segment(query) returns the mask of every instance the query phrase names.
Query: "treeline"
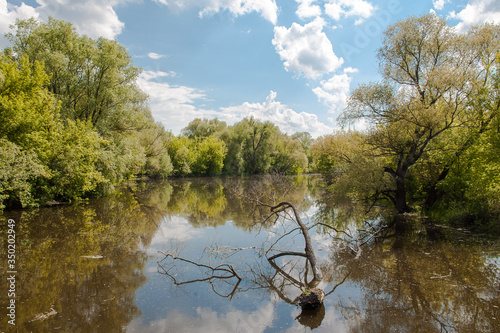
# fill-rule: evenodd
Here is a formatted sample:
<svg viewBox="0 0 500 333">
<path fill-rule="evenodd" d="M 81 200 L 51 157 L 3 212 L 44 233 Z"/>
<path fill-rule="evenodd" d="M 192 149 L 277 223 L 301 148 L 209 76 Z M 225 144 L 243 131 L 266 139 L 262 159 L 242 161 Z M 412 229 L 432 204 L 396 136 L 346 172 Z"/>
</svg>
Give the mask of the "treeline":
<svg viewBox="0 0 500 333">
<path fill-rule="evenodd" d="M 198 175 L 244 175 L 265 174 L 271 172 L 278 172 L 286 174 L 300 174 L 309 170 L 309 160 L 307 155 L 312 139 L 309 133 L 303 132 L 290 136 L 281 132 L 278 127 L 270 122 L 263 122 L 250 116 L 229 127 L 225 122 L 214 119 L 195 119 L 183 130 L 180 136 L 172 138 L 167 145 L 173 168 L 173 175 L 177 176 Z"/>
<path fill-rule="evenodd" d="M 399 213 L 420 212 L 438 218 L 453 219 L 461 223 L 480 220 L 499 221 L 500 207 L 500 25 L 486 24 L 472 28 L 466 33 L 459 33 L 447 24 L 445 20 L 433 14 L 405 19 L 389 27 L 384 33 L 382 47 L 377 51 L 383 81 L 363 84 L 352 92 L 347 107 L 340 118 L 346 129 L 335 134 L 318 138 L 310 147 L 318 168 L 328 178 L 335 193 L 347 194 L 374 204 L 383 201 L 391 203 Z M 366 129 L 362 131 L 349 130 L 352 124 L 364 124 Z"/>
<path fill-rule="evenodd" d="M 51 18 L 46 22 L 39 22 L 33 19 L 18 21 L 7 36 L 13 46 L 3 50 L 0 60 L 0 210 L 6 207 L 31 207 L 50 202 L 66 202 L 81 198 L 106 194 L 114 187 L 134 177 L 164 178 L 170 176 L 266 173 L 273 170 L 291 174 L 304 172 L 308 169 L 307 144 L 312 140 L 308 134 L 302 133 L 291 137 L 283 133 L 273 124 L 250 118 L 231 126 L 216 120 L 194 120 L 178 138 L 174 136 L 152 118 L 147 100 L 149 96 L 136 85 L 140 69 L 134 66 L 126 49 L 115 41 L 102 38 L 94 39 L 78 34 L 72 24 Z"/>
</svg>

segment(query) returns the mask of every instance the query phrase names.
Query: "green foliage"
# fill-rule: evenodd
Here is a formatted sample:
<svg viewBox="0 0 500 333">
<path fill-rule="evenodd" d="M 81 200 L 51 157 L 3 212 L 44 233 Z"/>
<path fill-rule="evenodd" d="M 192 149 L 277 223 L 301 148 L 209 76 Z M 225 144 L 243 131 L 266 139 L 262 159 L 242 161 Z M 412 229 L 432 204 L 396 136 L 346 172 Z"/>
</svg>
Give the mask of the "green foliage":
<svg viewBox="0 0 500 333">
<path fill-rule="evenodd" d="M 42 165 L 33 151 L 22 150 L 20 147 L 5 139 L 0 139 L 0 159 L 3 163 L 0 163 L 0 211 L 5 208 L 4 201 L 19 202 L 22 207 L 28 207 L 36 205 L 36 201 L 32 194 L 33 190 L 33 184 L 38 177 L 49 177 L 50 175 L 46 167 Z"/>
<path fill-rule="evenodd" d="M 275 151 L 273 155 L 272 169 L 277 172 L 290 175 L 302 174 L 303 172 L 307 170 L 308 164 L 308 160 L 303 147 L 300 141 L 285 134 L 280 136 L 277 140 Z"/>
<path fill-rule="evenodd" d="M 50 197 L 63 200 L 73 200 L 86 196 L 96 190 L 97 186 L 108 181 L 95 166 L 101 153 L 101 149 L 107 142 L 100 137 L 98 133 L 94 131 L 92 125 L 87 122 L 68 120 L 64 126 L 53 136 L 53 143 L 50 157 L 48 164 L 53 176 L 45 185 Z"/>
<path fill-rule="evenodd" d="M 263 174 L 271 171 L 272 155 L 274 151 L 276 143 L 275 136 L 279 134 L 279 129 L 273 124 L 269 122 L 262 122 L 252 117 L 246 118 L 231 127 L 232 134 L 228 136 L 230 141 L 226 143 L 229 153 L 225 161 L 234 157 L 238 163 L 233 164 L 236 174 Z"/>
<path fill-rule="evenodd" d="M 4 138 L 21 148 L 20 156 L 28 156 L 28 151 L 35 154 L 38 162 L 48 171 L 39 177 L 30 177 L 32 199 L 22 201 L 33 203 L 54 200 L 72 200 L 97 194 L 103 194 L 122 182 L 136 176 L 164 178 L 170 175 L 173 169 L 167 149 L 171 134 L 165 131 L 162 125 L 155 123 L 147 104 L 147 95 L 138 88 L 136 83 L 140 70 L 134 66 L 126 49 L 115 41 L 100 38 L 95 40 L 83 35 L 78 35 L 71 23 L 50 18 L 47 22 L 32 20 L 17 21 L 8 37 L 13 44 L 12 49 L 5 49 L 0 66 L 0 114 L 4 121 L 0 125 L 0 138 Z M 17 200 L 13 194 L 10 199 Z"/>
<path fill-rule="evenodd" d="M 133 66 L 131 58 L 126 49 L 115 41 L 101 38 L 94 40 L 86 36 L 79 36 L 71 23 L 50 18 L 47 22 L 42 22 L 32 19 L 24 21 L 18 21 L 8 37 L 13 44 L 13 51 L 18 57 L 28 56 L 31 62 L 39 61 L 44 63 L 46 71 L 50 74 L 49 91 L 55 94 L 61 102 L 61 112 L 64 117 L 89 121 L 103 134 L 113 130 L 125 130 L 137 127 L 137 123 L 144 120 L 136 118 L 147 116 L 147 110 L 142 109 L 147 98 L 136 86 L 136 80 L 139 74 L 139 69 Z"/>
<path fill-rule="evenodd" d="M 45 88 L 48 78 L 40 64 L 36 62 L 31 65 L 26 57 L 22 58 L 19 63 L 3 56 L 0 65 L 0 71 L 2 78 L 0 90 L 0 114 L 5 121 L 0 124 L 0 138 L 2 142 L 2 153 L 6 162 L 5 167 L 10 169 L 2 179 L 0 186 L 2 187 L 2 200 L 14 204 L 18 203 L 24 207 L 31 206 L 51 200 L 73 200 L 87 195 L 95 190 L 98 185 L 107 181 L 96 168 L 96 163 L 106 143 L 88 122 L 63 120 L 59 115 L 59 107 L 51 93 Z"/>
<path fill-rule="evenodd" d="M 40 64 L 36 62 L 31 66 L 26 58 L 22 58 L 19 63 L 1 55 L 0 60 L 0 119 L 0 138 L 5 138 L 24 149 L 36 149 L 40 155 L 46 153 L 51 140 L 50 132 L 56 125 L 57 121 L 58 107 L 55 99 L 45 88 L 48 78 Z"/>
<path fill-rule="evenodd" d="M 212 135 L 216 135 L 223 131 L 227 128 L 227 124 L 224 122 L 217 119 L 203 119 L 197 118 L 192 121 L 182 130 L 182 134 L 193 140 L 195 137 L 204 138 L 208 137 Z"/>
<path fill-rule="evenodd" d="M 202 140 L 196 140 L 195 145 L 196 157 L 193 163 L 192 168 L 193 173 L 199 175 L 217 175 L 222 172 L 224 159 L 227 150 L 223 141 L 212 136 L 209 136 Z"/>
<path fill-rule="evenodd" d="M 492 124 L 497 122 L 500 106 L 498 87 L 498 52 L 500 45 L 500 25 L 484 25 L 473 28 L 466 34 L 459 34 L 438 16 L 431 14 L 406 19 L 391 26 L 384 32 L 383 44 L 378 53 L 383 79 L 382 83 L 361 84 L 350 96 L 347 107 L 340 119 L 347 125 L 363 120 L 368 126 L 364 140 L 368 149 L 360 151 L 383 176 L 371 177 L 368 169 L 365 177 L 355 177 L 365 183 L 372 182 L 372 191 L 366 191 L 365 195 L 371 199 L 386 198 L 393 202 L 395 209 L 400 213 L 420 208 L 429 212 L 438 201 L 462 200 L 467 201 L 477 197 L 471 191 L 475 184 L 492 189 L 496 180 L 493 175 L 497 168 L 494 159 L 486 158 L 493 149 L 485 138 L 492 130 Z M 331 157 L 327 149 L 317 149 L 318 168 L 324 173 L 339 161 Z M 495 195 L 495 190 L 490 190 L 486 196 Z M 356 163 L 351 163 L 351 167 L 357 169 Z M 353 187 L 360 183 L 355 181 Z M 350 173 L 349 169 L 342 172 Z"/>
<path fill-rule="evenodd" d="M 154 122 L 146 102 L 148 96 L 135 85 L 140 69 L 134 67 L 126 49 L 115 41 L 100 38 L 96 40 L 78 35 L 71 23 L 50 18 L 47 23 L 34 20 L 17 21 L 8 37 L 13 44 L 12 49 L 5 49 L 0 62 L 0 115 L 3 120 L 0 124 L 0 139 L 8 140 L 1 147 L 12 147 L 12 154 L 3 153 L 8 161 L 18 157 L 20 162 L 2 181 L 2 203 L 30 206 L 53 200 L 68 201 L 108 192 L 114 186 L 132 177 L 144 175 L 157 178 L 165 178 L 174 171 L 166 148 L 171 136 L 161 125 Z M 18 183 L 13 182 L 13 175 L 17 175 Z"/>
<path fill-rule="evenodd" d="M 192 150 L 190 150 L 191 143 L 189 138 L 185 137 L 175 137 L 169 142 L 168 146 L 168 150 L 170 157 L 171 162 L 173 166 L 173 171 L 174 175 L 179 176 L 184 176 L 188 175 L 192 173 L 191 166 L 195 159 L 195 157 Z"/>
<path fill-rule="evenodd" d="M 168 145 L 168 149 L 174 172 L 174 175 L 181 176 L 186 176 L 191 174 L 196 175 L 219 175 L 222 171 L 227 150 L 223 141 L 217 138 L 212 135 L 205 138 L 199 138 L 191 139 L 185 136 L 181 136 L 171 139 Z"/>
</svg>

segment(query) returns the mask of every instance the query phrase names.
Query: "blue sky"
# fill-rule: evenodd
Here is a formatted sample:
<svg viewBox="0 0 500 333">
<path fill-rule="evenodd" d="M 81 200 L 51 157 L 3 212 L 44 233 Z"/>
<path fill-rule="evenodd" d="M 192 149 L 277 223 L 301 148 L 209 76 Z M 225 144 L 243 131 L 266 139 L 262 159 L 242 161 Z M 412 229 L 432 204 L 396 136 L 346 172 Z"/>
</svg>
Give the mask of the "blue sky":
<svg viewBox="0 0 500 333">
<path fill-rule="evenodd" d="M 385 1 L 371 0 L 121 0 L 0 0 L 0 34 L 4 34 L 16 18 L 34 17 L 45 21 L 49 16 L 73 22 L 79 32 L 94 37 L 102 36 L 116 40 L 127 48 L 136 66 L 144 68 L 138 83 L 150 96 L 150 106 L 155 119 L 177 135 L 193 118 L 217 118 L 231 124 L 249 116 L 272 121 L 284 132 L 307 131 L 315 137 L 330 133 L 338 126 L 336 119 L 344 107 L 347 96 L 360 83 L 380 80 L 376 52 L 380 46 L 381 34 L 389 25 L 410 16 L 433 12 L 449 20 L 449 24 L 464 32 L 471 25 L 487 22 L 500 23 L 500 0 L 423 0 L 416 1 L 394 0 Z M 9 46 L 5 38 L 0 38 L 0 46 Z"/>
</svg>

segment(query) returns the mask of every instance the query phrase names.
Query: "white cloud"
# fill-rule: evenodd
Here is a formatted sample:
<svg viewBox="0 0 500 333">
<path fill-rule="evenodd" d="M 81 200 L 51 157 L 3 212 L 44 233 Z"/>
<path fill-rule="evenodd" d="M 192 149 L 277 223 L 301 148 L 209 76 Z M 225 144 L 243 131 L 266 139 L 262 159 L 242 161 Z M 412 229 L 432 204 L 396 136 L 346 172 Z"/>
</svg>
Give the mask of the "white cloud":
<svg viewBox="0 0 500 333">
<path fill-rule="evenodd" d="M 7 5 L 5 0 L 0 0 L 0 35 L 8 32 L 8 25 L 14 23 L 16 18 L 25 19 L 31 17 L 44 20 L 51 16 L 55 18 L 72 22 L 79 33 L 88 35 L 94 38 L 102 36 L 111 39 L 115 38 L 123 29 L 124 23 L 120 21 L 114 9 L 117 6 L 131 0 L 72 0 L 70 4 L 65 0 L 36 0 L 37 6 L 35 7 L 27 5 L 23 3 L 19 6 L 11 4 Z"/>
<path fill-rule="evenodd" d="M 217 115 L 215 111 L 199 109 L 193 103 L 198 100 L 205 100 L 205 93 L 195 88 L 154 81 L 156 79 L 171 76 L 170 73 L 164 72 L 144 71 L 138 79 L 138 84 L 150 97 L 150 106 L 153 115 L 156 120 L 162 122 L 166 129 L 172 130 L 174 134 L 180 133 L 181 129 L 187 126 L 189 122 L 196 118 L 211 118 Z"/>
<path fill-rule="evenodd" d="M 325 13 L 333 19 L 338 21 L 343 17 L 358 17 L 354 24 L 359 24 L 363 22 L 370 17 L 376 9 L 370 2 L 363 0 L 332 0 L 325 4 Z"/>
<path fill-rule="evenodd" d="M 38 18 L 38 14 L 33 7 L 27 5 L 23 3 L 19 6 L 8 4 L 6 0 L 0 0 L 0 46 L 2 47 L 7 46 L 8 43 L 6 39 L 4 39 L 4 34 L 9 32 L 9 26 L 15 23 L 16 19 L 26 19 L 32 17 Z"/>
<path fill-rule="evenodd" d="M 165 55 L 159 54 L 153 52 L 149 52 L 151 53 L 148 53 L 148 57 L 154 60 L 157 60 L 165 57 Z"/>
<path fill-rule="evenodd" d="M 313 17 L 321 16 L 322 12 L 321 7 L 317 5 L 312 5 L 317 1 L 315 0 L 296 0 L 299 4 L 296 14 L 299 18 L 303 19 Z"/>
<path fill-rule="evenodd" d="M 157 2 L 165 5 L 175 11 L 183 10 L 195 7 L 196 8 L 201 8 L 199 15 L 201 16 L 214 14 L 218 12 L 226 10 L 236 16 L 244 15 L 253 12 L 259 13 L 267 20 L 276 25 L 278 10 L 275 0 L 179 0 L 175 1 L 165 0 L 154 0 Z"/>
<path fill-rule="evenodd" d="M 146 81 L 154 80 L 155 79 L 165 77 L 174 77 L 178 75 L 176 73 L 172 71 L 168 72 L 158 71 L 143 71 L 141 74 L 141 78 Z"/>
<path fill-rule="evenodd" d="M 344 73 L 339 75 L 333 75 L 329 80 L 325 81 L 321 81 L 320 85 L 312 90 L 317 95 L 319 100 L 329 107 L 331 113 L 335 113 L 341 111 L 346 107 L 347 99 L 349 95 L 350 91 L 350 85 L 352 78 L 347 75 L 349 73 L 354 73 L 359 70 L 349 67 L 344 69 Z"/>
<path fill-rule="evenodd" d="M 217 118 L 231 125 L 247 117 L 253 116 L 264 121 L 270 121 L 275 124 L 284 132 L 289 133 L 307 131 L 314 137 L 333 132 L 333 128 L 319 121 L 317 115 L 303 112 L 298 113 L 280 102 L 275 100 L 278 95 L 272 90 L 264 103 L 252 103 L 246 102 L 238 106 L 223 107 L 218 110 L 209 110 L 200 108 L 195 105 L 196 101 L 205 100 L 206 96 L 204 92 L 194 88 L 185 86 L 177 86 L 164 82 L 160 82 L 156 79 L 171 77 L 171 72 L 144 71 L 138 79 L 138 84 L 150 97 L 150 106 L 155 119 L 163 123 L 166 128 L 177 134 L 195 118 Z"/>
<path fill-rule="evenodd" d="M 188 327 L 190 332 L 196 333 L 217 332 L 223 333 L 230 332 L 263 332 L 268 328 L 272 326 L 275 316 L 274 306 L 270 303 L 267 304 L 252 312 L 247 312 L 239 310 L 231 310 L 226 313 L 218 312 L 208 308 L 196 308 L 196 315 L 192 316 L 187 315 L 176 310 L 169 312 L 166 318 L 155 320 L 146 324 L 140 319 L 134 319 L 127 327 L 127 332 L 140 332 L 144 333 L 151 332 L 185 332 Z"/>
<path fill-rule="evenodd" d="M 321 135 L 332 133 L 333 128 L 326 125 L 318 120 L 317 115 L 303 112 L 298 113 L 280 102 L 276 101 L 277 93 L 271 90 L 264 103 L 252 103 L 246 102 L 241 105 L 222 108 L 223 113 L 227 115 L 225 120 L 229 123 L 233 123 L 247 117 L 252 117 L 265 121 L 270 121 L 279 127 L 281 131 L 291 134 L 297 132 L 309 132 L 313 137 L 317 137 Z"/>
<path fill-rule="evenodd" d="M 463 10 L 457 13 L 453 12 L 450 13 L 450 17 L 462 21 L 456 26 L 458 31 L 464 31 L 473 25 L 478 25 L 482 24 L 486 22 L 495 23 L 500 23 L 500 2 L 496 0 L 472 0 Z"/>
<path fill-rule="evenodd" d="M 443 9 L 445 4 L 450 2 L 450 0 L 433 0 L 433 7 L 437 10 L 441 10 Z"/>
<path fill-rule="evenodd" d="M 163 246 L 168 243 L 174 241 L 177 243 L 181 243 L 186 242 L 201 235 L 202 233 L 202 229 L 196 228 L 186 219 L 178 216 L 173 216 L 169 217 L 164 217 L 161 222 L 157 230 L 153 236 L 147 252 L 153 255 L 158 253 L 158 246 Z"/>
<path fill-rule="evenodd" d="M 294 22 L 289 29 L 281 26 L 274 28 L 274 38 L 272 42 L 281 58 L 284 62 L 285 69 L 299 75 L 301 74 L 309 78 L 318 78 L 327 73 L 333 72 L 342 65 L 343 59 L 337 57 L 333 51 L 331 42 L 323 31 L 324 20 L 318 17 L 314 21 L 303 26 Z"/>
</svg>

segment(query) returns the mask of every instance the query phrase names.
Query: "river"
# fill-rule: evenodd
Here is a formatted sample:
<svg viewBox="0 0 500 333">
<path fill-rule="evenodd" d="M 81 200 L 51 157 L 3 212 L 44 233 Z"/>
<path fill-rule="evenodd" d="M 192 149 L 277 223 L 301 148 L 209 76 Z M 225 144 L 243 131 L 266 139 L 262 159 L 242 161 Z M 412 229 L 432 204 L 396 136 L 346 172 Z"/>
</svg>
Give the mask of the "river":
<svg viewBox="0 0 500 333">
<path fill-rule="evenodd" d="M 292 219 L 269 220 L 269 208 L 257 205 L 257 201 L 271 204 L 286 200 L 297 206 L 305 223 L 322 222 L 353 234 L 368 221 L 375 225 L 391 216 L 381 208 L 367 209 L 338 196 L 324 196 L 321 178 L 307 175 L 286 182 L 264 177 L 178 179 L 159 182 L 134 182 L 108 197 L 40 209 L 5 212 L 0 218 L 2 227 L 1 272 L 1 332 L 305 332 L 313 330 L 317 332 L 500 332 L 500 259 L 498 242 L 441 226 L 431 227 L 424 221 L 414 222 L 404 235 L 389 235 L 360 247 L 328 228 L 319 226 L 310 231 L 323 276 L 319 287 L 326 292 L 325 304 L 316 310 L 304 311 L 292 302 L 306 288 L 301 282 L 310 271 L 303 260 L 296 257 L 279 257 L 274 267 L 265 258 L 279 251 L 303 251 L 303 239 Z M 16 240 L 9 236 L 9 220 Z M 15 244 L 15 251 L 8 247 L 9 242 Z"/>
</svg>

